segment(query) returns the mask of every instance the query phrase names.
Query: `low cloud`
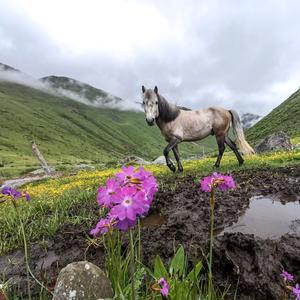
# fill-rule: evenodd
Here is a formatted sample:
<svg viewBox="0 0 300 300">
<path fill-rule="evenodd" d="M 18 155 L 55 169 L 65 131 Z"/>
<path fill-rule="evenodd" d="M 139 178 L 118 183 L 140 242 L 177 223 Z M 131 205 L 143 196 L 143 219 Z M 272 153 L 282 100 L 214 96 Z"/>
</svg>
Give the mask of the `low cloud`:
<svg viewBox="0 0 300 300">
<path fill-rule="evenodd" d="M 300 29 L 300 20 L 299 16 L 300 4 L 298 0 L 275 1 L 271 0 L 261 1 L 257 0 L 241 1 L 214 0 L 210 1 L 186 0 L 145 1 L 141 0 L 113 0 L 109 1 L 83 0 L 73 1 L 71 11 L 68 1 L 60 0 L 13 0 L 0 2 L 0 61 L 20 69 L 38 78 L 52 74 L 74 78 L 102 89 L 122 98 L 128 107 L 135 107 L 135 101 L 140 101 L 141 84 L 152 89 L 157 84 L 160 91 L 168 100 L 188 107 L 197 108 L 217 105 L 242 111 L 265 115 L 300 87 L 300 41 L 298 37 Z"/>
<path fill-rule="evenodd" d="M 69 98 L 75 101 L 89 106 L 101 108 L 112 108 L 120 110 L 139 110 L 139 107 L 133 102 L 125 101 L 107 93 L 107 95 L 103 97 L 97 97 L 91 101 L 84 96 L 85 92 L 83 83 L 82 86 L 82 91 L 78 93 L 62 88 L 54 88 L 48 83 L 34 78 L 17 70 L 5 69 L 3 65 L 0 64 L 0 81 L 16 83 L 22 85 L 36 89 L 50 94 L 56 96 Z M 76 84 L 80 85 L 80 82 L 76 81 Z"/>
<path fill-rule="evenodd" d="M 18 71 L 9 70 L 5 70 L 3 66 L 0 65 L 0 81 L 12 82 L 15 83 L 23 85 L 37 89 L 50 92 L 49 88 L 44 84 L 38 80 L 35 79 L 31 77 L 30 76 Z"/>
</svg>

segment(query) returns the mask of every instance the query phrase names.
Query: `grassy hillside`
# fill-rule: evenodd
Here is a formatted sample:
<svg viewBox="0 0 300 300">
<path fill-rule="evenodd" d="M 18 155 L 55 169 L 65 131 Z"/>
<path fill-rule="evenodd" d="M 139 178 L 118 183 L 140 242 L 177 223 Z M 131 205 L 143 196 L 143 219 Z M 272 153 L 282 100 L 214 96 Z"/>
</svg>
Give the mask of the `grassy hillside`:
<svg viewBox="0 0 300 300">
<path fill-rule="evenodd" d="M 91 163 L 103 163 L 114 162 L 129 154 L 134 154 L 149 160 L 161 155 L 165 143 L 157 127 L 148 127 L 145 122 L 143 113 L 103 109 L 87 106 L 69 99 L 48 94 L 36 89 L 17 84 L 0 81 L 0 177 L 8 177 L 36 168 L 39 164 L 32 154 L 29 141 L 35 140 L 47 160 L 53 165 L 64 165 L 82 162 Z M 181 146 L 182 152 L 187 156 L 202 153 L 202 146 L 189 143 Z M 202 142 L 206 150 L 211 150 L 211 146 L 215 149 L 215 143 L 210 140 Z"/>
<path fill-rule="evenodd" d="M 257 142 L 261 139 L 272 133 L 282 130 L 288 133 L 291 137 L 295 138 L 300 136 L 300 88 L 286 100 L 265 117 L 247 131 L 247 138 L 252 142 Z"/>
</svg>

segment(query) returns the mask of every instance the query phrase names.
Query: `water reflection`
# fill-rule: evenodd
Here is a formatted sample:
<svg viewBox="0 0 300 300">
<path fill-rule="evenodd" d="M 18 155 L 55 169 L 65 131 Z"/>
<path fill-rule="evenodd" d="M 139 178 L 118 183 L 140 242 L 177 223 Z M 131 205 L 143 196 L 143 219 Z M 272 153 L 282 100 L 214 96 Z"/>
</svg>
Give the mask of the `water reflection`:
<svg viewBox="0 0 300 300">
<path fill-rule="evenodd" d="M 269 197 L 259 196 L 255 196 L 250 199 L 250 204 L 244 215 L 241 216 L 237 222 L 230 226 L 225 228 L 221 234 L 225 232 L 239 232 L 247 234 L 252 234 L 264 238 L 278 238 L 287 233 L 292 233 L 300 236 L 300 206 L 299 201 L 291 202 L 284 204 L 277 200 L 275 200 Z"/>
</svg>

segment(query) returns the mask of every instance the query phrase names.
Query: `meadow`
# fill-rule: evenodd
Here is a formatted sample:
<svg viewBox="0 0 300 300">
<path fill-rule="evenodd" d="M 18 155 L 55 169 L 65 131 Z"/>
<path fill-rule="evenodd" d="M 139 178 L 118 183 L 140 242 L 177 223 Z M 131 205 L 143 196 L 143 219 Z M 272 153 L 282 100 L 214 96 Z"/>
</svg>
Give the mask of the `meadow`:
<svg viewBox="0 0 300 300">
<path fill-rule="evenodd" d="M 66 175 L 59 178 L 43 180 L 43 181 L 30 184 L 22 188 L 28 192 L 33 200 L 28 204 L 24 203 L 20 203 L 20 211 L 26 225 L 27 231 L 27 235 L 30 241 L 36 241 L 48 237 L 53 237 L 59 227 L 66 223 L 78 224 L 83 223 L 91 224 L 90 216 L 85 209 L 77 215 L 69 215 L 71 207 L 81 203 L 95 203 L 95 197 L 99 186 L 104 183 L 107 178 L 115 174 L 120 168 L 109 168 L 107 169 L 92 171 L 81 171 L 74 175 Z M 224 155 L 219 171 L 229 173 L 236 171 L 259 168 L 275 168 L 281 166 L 291 165 L 300 163 L 300 149 L 287 152 L 277 152 L 261 155 L 255 155 L 248 157 L 244 165 L 239 167 L 234 156 L 229 153 Z M 184 161 L 184 173 L 172 175 L 165 165 L 152 165 L 144 167 L 153 173 L 158 180 L 160 189 L 171 188 L 175 188 L 177 183 L 183 178 L 189 175 L 196 179 L 208 174 L 214 170 L 213 167 L 216 157 L 208 157 L 204 159 Z M 0 212 L 1 216 L 0 223 L 1 230 L 0 239 L 0 255 L 5 253 L 22 245 L 22 239 L 18 230 L 17 221 L 14 211 L 9 201 L 0 205 Z"/>
<path fill-rule="evenodd" d="M 22 248 L 24 244 L 23 235 L 19 225 L 20 217 L 24 225 L 27 240 L 30 245 L 38 245 L 43 248 L 49 240 L 54 239 L 59 231 L 66 226 L 72 226 L 80 232 L 80 228 L 84 228 L 80 234 L 85 238 L 87 247 L 95 243 L 90 238 L 88 228 L 92 229 L 101 213 L 99 209 L 97 214 L 96 196 L 98 187 L 105 184 L 106 180 L 114 175 L 120 168 L 99 169 L 94 171 L 81 171 L 72 174 L 66 173 L 58 178 L 48 179 L 26 185 L 21 190 L 27 192 L 31 198 L 30 202 L 18 201 L 18 215 L 10 200 L 0 204 L 0 246 L 0 257 L 16 249 Z M 259 155 L 248 156 L 244 165 L 239 167 L 235 157 L 229 152 L 225 153 L 219 172 L 226 174 L 236 174 L 264 170 L 276 170 L 283 167 L 296 166 L 300 164 L 300 150 L 296 149 L 288 152 L 281 151 Z M 180 183 L 186 181 L 193 181 L 198 189 L 200 179 L 216 170 L 212 167 L 217 157 L 213 155 L 200 160 L 184 160 L 184 173 L 172 174 L 165 165 L 149 165 L 144 168 L 152 172 L 157 180 L 160 192 L 169 191 L 175 191 Z M 213 297 L 208 299 L 217 299 L 222 294 L 212 290 Z M 45 295 L 42 299 L 49 299 Z M 131 280 L 127 279 L 127 283 Z"/>
</svg>

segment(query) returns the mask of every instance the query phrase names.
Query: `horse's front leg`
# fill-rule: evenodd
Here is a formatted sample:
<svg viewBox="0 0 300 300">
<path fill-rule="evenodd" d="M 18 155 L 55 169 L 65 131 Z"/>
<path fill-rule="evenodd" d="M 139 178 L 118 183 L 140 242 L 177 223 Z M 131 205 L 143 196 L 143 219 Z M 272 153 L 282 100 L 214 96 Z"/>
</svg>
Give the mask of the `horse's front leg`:
<svg viewBox="0 0 300 300">
<path fill-rule="evenodd" d="M 180 160 L 180 156 L 179 152 L 178 145 L 175 145 L 172 150 L 173 150 L 174 156 L 177 162 L 178 166 L 178 172 L 182 172 L 183 171 L 183 167 Z"/>
<path fill-rule="evenodd" d="M 172 161 L 171 161 L 169 157 L 169 153 L 180 141 L 179 139 L 174 137 L 171 140 L 165 149 L 164 149 L 163 153 L 165 157 L 167 166 L 168 166 L 171 171 L 175 172 L 176 170 L 176 168 Z"/>
</svg>

